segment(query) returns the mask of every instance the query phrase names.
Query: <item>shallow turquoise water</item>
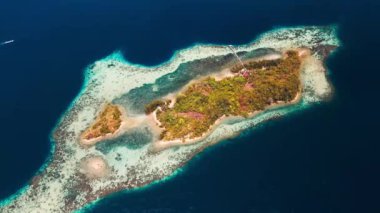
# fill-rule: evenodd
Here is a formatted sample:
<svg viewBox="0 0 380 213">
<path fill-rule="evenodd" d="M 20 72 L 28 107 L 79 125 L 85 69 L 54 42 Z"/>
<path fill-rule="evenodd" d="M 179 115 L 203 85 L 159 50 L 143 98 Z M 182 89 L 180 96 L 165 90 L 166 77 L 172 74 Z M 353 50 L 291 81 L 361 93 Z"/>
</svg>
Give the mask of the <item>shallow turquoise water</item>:
<svg viewBox="0 0 380 213">
<path fill-rule="evenodd" d="M 140 1 L 47 1 L 33 2 L 4 0 L 0 9 L 0 41 L 15 39 L 13 44 L 0 47 L 0 61 L 1 69 L 0 88 L 2 92 L 0 121 L 1 121 L 0 159 L 3 163 L 0 181 L 0 197 L 5 198 L 26 184 L 45 161 L 51 148 L 49 136 L 58 119 L 79 91 L 83 78 L 83 69 L 89 64 L 119 49 L 130 62 L 148 65 L 159 64 L 169 59 L 175 50 L 190 46 L 196 42 L 209 43 L 239 44 L 249 42 L 257 35 L 276 26 L 338 24 L 340 29 L 339 35 L 345 46 L 326 64 L 331 71 L 330 79 L 335 87 L 335 94 L 332 101 L 266 124 L 247 132 L 237 139 L 229 140 L 207 150 L 190 162 L 180 174 L 168 181 L 140 191 L 119 194 L 102 200 L 89 212 L 378 212 L 379 174 L 377 170 L 380 161 L 378 153 L 380 149 L 377 134 L 379 114 L 368 105 L 377 106 L 378 96 L 377 48 L 379 44 L 377 27 L 379 3 L 372 1 L 260 1 Z M 20 126 L 20 121 L 25 121 L 26 126 Z"/>
</svg>

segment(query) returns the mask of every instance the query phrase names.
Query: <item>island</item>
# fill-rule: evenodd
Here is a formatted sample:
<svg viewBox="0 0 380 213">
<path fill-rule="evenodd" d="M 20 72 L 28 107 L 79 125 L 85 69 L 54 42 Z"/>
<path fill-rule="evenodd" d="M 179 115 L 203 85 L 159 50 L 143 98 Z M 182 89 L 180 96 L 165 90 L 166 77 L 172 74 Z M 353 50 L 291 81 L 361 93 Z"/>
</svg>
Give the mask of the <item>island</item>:
<svg viewBox="0 0 380 213">
<path fill-rule="evenodd" d="M 114 136 L 117 131 L 121 128 L 122 124 L 122 111 L 121 107 L 113 104 L 107 103 L 104 108 L 100 113 L 95 121 L 93 125 L 92 125 L 82 133 L 81 140 L 80 139 L 81 144 L 86 145 L 92 145 L 97 142 L 104 140 L 105 138 Z"/>
<path fill-rule="evenodd" d="M 157 124 L 161 126 L 163 130 L 160 135 L 160 140 L 180 140 L 184 142 L 193 139 L 200 139 L 209 132 L 216 123 L 220 123 L 223 118 L 234 116 L 238 116 L 247 117 L 272 105 L 291 102 L 295 99 L 300 91 L 300 80 L 301 56 L 306 50 L 298 51 L 286 51 L 280 59 L 252 61 L 248 63 L 232 67 L 230 75 L 219 80 L 214 77 L 208 77 L 190 85 L 173 100 L 166 101 L 160 100 L 156 100 L 146 106 L 146 112 L 149 112 L 156 107 L 153 113 L 158 120 Z M 170 107 L 169 103 L 175 103 Z"/>
<path fill-rule="evenodd" d="M 85 81 L 82 89 L 54 128 L 51 135 L 52 148 L 49 159 L 26 185 L 15 194 L 0 202 L 0 212 L 8 213 L 17 212 L 72 212 L 93 205 L 106 196 L 116 192 L 139 189 L 172 178 L 195 156 L 207 148 L 228 138 L 234 137 L 245 131 L 254 131 L 257 125 L 279 119 L 296 111 L 305 110 L 317 103 L 331 99 L 333 91 L 325 61 L 340 44 L 336 26 L 304 26 L 300 27 L 278 28 L 262 34 L 252 42 L 244 45 L 219 45 L 209 44 L 197 45 L 176 52 L 172 59 L 157 66 L 149 67 L 131 63 L 125 60 L 120 52 L 116 52 L 89 65 L 85 70 Z"/>
</svg>

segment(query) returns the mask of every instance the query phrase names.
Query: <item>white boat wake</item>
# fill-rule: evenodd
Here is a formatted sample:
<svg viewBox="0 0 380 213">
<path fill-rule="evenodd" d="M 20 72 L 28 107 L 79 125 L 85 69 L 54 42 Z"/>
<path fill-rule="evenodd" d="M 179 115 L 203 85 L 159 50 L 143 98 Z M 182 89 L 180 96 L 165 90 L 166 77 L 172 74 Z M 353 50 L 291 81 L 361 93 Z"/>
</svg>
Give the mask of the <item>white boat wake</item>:
<svg viewBox="0 0 380 213">
<path fill-rule="evenodd" d="M 5 41 L 1 43 L 0 42 L 0 46 L 1 46 L 12 43 L 16 40 L 7 40 L 9 41 Z"/>
<path fill-rule="evenodd" d="M 162 94 L 166 95 L 171 92 L 176 91 L 183 81 L 190 81 L 199 74 L 205 75 L 214 70 L 218 72 L 229 63 L 236 64 L 229 46 L 211 44 L 197 45 L 176 52 L 172 59 L 154 67 L 147 67 L 130 63 L 125 60 L 119 51 L 107 57 L 99 60 L 88 66 L 85 71 L 84 83 L 80 92 L 58 122 L 51 135 L 51 159 L 44 164 L 32 180 L 16 193 L 8 198 L 0 201 L 0 213 L 37 212 L 55 212 L 59 213 L 72 212 L 85 207 L 90 207 L 102 198 L 112 193 L 124 190 L 137 190 L 172 178 L 181 171 L 183 166 L 195 156 L 206 148 L 226 138 L 235 136 L 244 131 L 255 128 L 267 121 L 307 108 L 326 99 L 332 92 L 332 86 L 328 80 L 326 68 L 324 63 L 328 53 L 340 45 L 335 26 L 319 27 L 305 27 L 280 28 L 264 33 L 251 43 L 232 47 L 239 57 L 239 51 L 243 59 L 247 60 L 257 56 L 260 51 L 269 49 L 274 52 L 285 51 L 289 49 L 306 48 L 313 52 L 306 61 L 300 77 L 303 85 L 302 98 L 299 103 L 285 107 L 267 110 L 254 117 L 229 123 L 222 123 L 204 140 L 190 145 L 166 149 L 159 152 L 152 152 L 153 133 L 142 125 L 137 129 L 140 133 L 131 132 L 106 144 L 105 148 L 93 146 L 85 149 L 81 147 L 78 140 L 82 132 L 95 120 L 101 104 L 106 103 L 122 103 L 125 109 L 136 109 L 144 105 L 142 99 L 150 101 L 156 96 L 148 96 L 153 93 L 158 97 Z M 94 159 L 102 165 L 107 165 L 112 170 L 102 178 L 90 179 L 82 172 L 82 168 L 87 168 L 88 159 Z M 170 80 L 170 85 L 165 87 Z M 82 167 L 84 161 L 86 167 Z M 166 79 L 170 74 L 170 79 Z"/>
</svg>

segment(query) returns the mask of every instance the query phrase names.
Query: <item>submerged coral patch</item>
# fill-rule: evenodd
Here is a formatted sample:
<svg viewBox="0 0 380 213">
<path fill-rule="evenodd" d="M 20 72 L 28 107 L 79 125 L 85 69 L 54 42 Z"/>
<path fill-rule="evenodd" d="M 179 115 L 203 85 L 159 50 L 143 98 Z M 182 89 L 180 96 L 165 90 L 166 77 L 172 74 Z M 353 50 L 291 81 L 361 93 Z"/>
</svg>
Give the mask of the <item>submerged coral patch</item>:
<svg viewBox="0 0 380 213">
<path fill-rule="evenodd" d="M 119 52 L 94 63 L 85 70 L 85 81 L 82 89 L 59 122 L 53 133 L 53 137 L 55 145 L 52 159 L 32 181 L 23 190 L 1 203 L 0 212 L 71 212 L 114 192 L 144 187 L 173 175 L 195 155 L 207 147 L 227 137 L 231 137 L 260 123 L 306 108 L 314 103 L 322 101 L 331 93 L 331 86 L 327 80 L 323 63 L 328 52 L 339 46 L 335 26 L 327 27 L 301 27 L 277 29 L 264 34 L 250 44 L 233 47 L 235 54 L 230 46 L 216 45 L 198 45 L 176 52 L 171 60 L 158 66 L 148 67 L 132 64 L 126 61 Z M 211 76 L 216 79 L 222 78 L 230 66 L 239 64 L 238 57 L 244 60 L 257 59 L 264 57 L 275 60 L 286 50 L 305 49 L 311 52 L 303 62 L 300 77 L 301 94 L 297 103 L 278 107 L 269 107 L 254 116 L 241 119 L 226 120 L 215 127 L 207 136 L 191 143 L 176 143 L 158 142 L 160 128 L 157 117 L 146 115 L 143 106 L 157 99 L 174 101 L 166 103 L 168 107 L 175 106 L 175 100 L 171 98 L 189 84 L 204 77 Z M 84 147 L 80 142 L 83 134 L 90 127 L 96 123 L 102 108 L 107 103 L 117 104 L 127 116 L 122 117 L 120 128 L 115 131 L 114 125 L 107 134 L 111 136 L 96 145 Z M 183 110 L 179 115 L 187 118 L 204 119 L 203 112 Z M 253 91 L 256 85 L 251 84 L 240 87 L 245 91 Z M 210 92 L 205 89 L 203 94 Z M 290 99 L 295 96 L 292 92 Z"/>
</svg>

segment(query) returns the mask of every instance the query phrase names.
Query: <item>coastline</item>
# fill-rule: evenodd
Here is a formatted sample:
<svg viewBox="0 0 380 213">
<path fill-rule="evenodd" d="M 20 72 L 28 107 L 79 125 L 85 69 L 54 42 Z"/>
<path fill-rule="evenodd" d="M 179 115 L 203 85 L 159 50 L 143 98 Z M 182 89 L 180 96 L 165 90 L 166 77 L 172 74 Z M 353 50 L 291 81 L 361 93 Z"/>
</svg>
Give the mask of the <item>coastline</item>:
<svg viewBox="0 0 380 213">
<path fill-rule="evenodd" d="M 257 111 L 251 113 L 245 118 L 241 116 L 224 116 L 224 115 L 220 118 L 216 120 L 214 124 L 210 126 L 209 130 L 199 137 L 188 139 L 187 138 L 185 142 L 181 139 L 177 139 L 168 141 L 163 140 L 153 141 L 152 144 L 152 151 L 155 152 L 160 152 L 160 151 L 174 147 L 192 145 L 203 140 L 208 137 L 211 133 L 221 125 L 231 120 L 239 119 L 247 119 L 252 118 L 265 111 L 273 109 L 296 104 L 301 100 L 302 92 L 298 92 L 296 96 L 292 101 L 285 103 L 277 102 L 279 103 L 274 103 L 268 106 L 263 110 Z"/>
<path fill-rule="evenodd" d="M 87 140 L 80 136 L 79 143 L 84 147 L 89 147 L 101 142 L 119 137 L 129 129 L 137 126 L 146 120 L 154 132 L 155 135 L 159 135 L 162 129 L 161 126 L 161 122 L 157 118 L 156 112 L 161 109 L 159 107 L 151 113 L 145 117 L 142 117 L 142 120 L 138 121 L 132 117 L 128 117 L 125 108 L 119 105 L 116 105 L 122 114 L 122 121 L 120 127 L 115 132 Z M 244 117 L 238 116 L 224 116 L 216 120 L 214 124 L 210 126 L 209 130 L 199 137 L 188 139 L 190 138 L 182 139 L 177 139 L 168 141 L 160 140 L 154 140 L 152 143 L 153 150 L 156 152 L 176 146 L 185 145 L 190 145 L 205 139 L 215 129 L 221 124 L 229 120 Z M 218 72 L 208 75 L 201 76 L 192 80 L 186 85 L 177 91 L 178 92 L 170 93 L 162 98 L 167 99 L 171 101 L 168 107 L 172 108 L 176 102 L 176 96 L 179 94 L 191 85 L 201 81 L 209 77 L 215 78 L 216 82 L 226 78 L 239 75 L 230 71 L 234 65 L 231 65 Z M 251 118 L 260 113 L 272 108 L 279 107 L 286 105 L 291 105 L 299 96 L 298 92 L 295 99 L 287 103 L 280 103 L 282 102 L 273 103 L 262 110 L 249 113 L 247 118 Z M 283 52 L 280 54 L 270 54 L 252 58 L 243 61 L 247 63 L 254 61 L 269 60 L 274 60 L 285 56 Z M 298 53 L 302 51 L 302 49 L 297 49 Z"/>
<path fill-rule="evenodd" d="M 94 71 L 89 71 L 86 76 L 87 81 L 80 93 L 60 121 L 61 122 L 54 130 L 54 140 L 57 144 L 52 161 L 41 174 L 41 178 L 38 182 L 21 194 L 9 201 L 6 206 L 1 206 L 0 210 L 11 213 L 12 209 L 28 212 L 35 210 L 56 211 L 71 211 L 80 208 L 88 203 L 113 192 L 128 189 L 143 187 L 150 183 L 158 181 L 173 174 L 177 169 L 181 167 L 192 157 L 209 145 L 206 143 L 195 143 L 194 146 L 188 146 L 178 150 L 170 149 L 164 150 L 158 154 L 151 155 L 145 148 L 134 152 L 130 151 L 121 152 L 126 154 L 139 152 L 138 158 L 134 155 L 125 155 L 125 161 L 115 164 L 113 155 L 104 155 L 106 160 L 113 166 L 118 166 L 107 179 L 89 181 L 73 174 L 77 160 L 78 160 L 97 151 L 94 149 L 81 150 L 78 144 L 77 132 L 81 130 L 80 128 L 72 128 L 73 122 L 77 122 L 81 124 L 78 119 L 81 112 L 91 107 L 95 108 L 105 100 L 109 101 L 111 99 L 118 96 L 118 92 L 125 88 L 118 89 L 113 95 L 109 96 L 109 90 L 103 91 L 104 85 L 110 82 L 103 78 L 102 71 L 98 74 Z M 70 203 L 64 195 L 72 190 L 77 191 L 80 195 L 76 202 Z M 92 190 L 91 193 L 81 188 L 73 188 L 72 181 L 75 176 L 75 183 L 82 184 L 88 183 Z M 128 76 L 119 81 L 124 83 L 132 81 L 139 78 L 139 75 L 133 76 L 129 76 L 124 74 Z M 132 88 L 147 82 L 153 82 L 149 79 L 145 81 L 142 80 L 128 85 Z M 173 69 L 171 62 L 166 62 L 163 69 Z M 59 181 L 54 181 L 54 174 L 64 174 Z M 66 149 L 74 149 L 77 154 L 68 153 Z M 168 72 L 167 70 L 161 71 L 154 70 L 161 73 L 156 76 L 160 76 Z M 47 191 L 42 190 L 45 186 L 50 187 Z M 300 46 L 307 42 L 302 41 Z M 145 72 L 150 72 L 151 67 Z M 270 42 L 267 46 L 272 47 Z M 100 86 L 95 83 L 101 82 Z M 176 58 L 173 61 L 181 60 Z M 118 72 L 117 68 L 113 71 Z M 316 31 L 320 32 L 317 27 Z M 307 92 L 302 94 L 303 97 Z M 106 60 L 102 63 L 106 64 Z M 130 90 L 122 90 L 125 92 Z M 321 100 L 317 99 L 314 102 Z"/>
<path fill-rule="evenodd" d="M 259 114 L 269 110 L 298 103 L 301 100 L 303 84 L 302 83 L 301 76 L 304 69 L 304 63 L 307 58 L 310 57 L 310 50 L 305 48 L 298 48 L 296 49 L 289 49 L 297 51 L 299 56 L 301 59 L 300 74 L 299 78 L 300 82 L 300 87 L 294 99 L 288 102 L 284 102 L 280 101 L 271 104 L 266 107 L 262 110 L 249 113 L 247 117 L 237 116 L 226 116 L 224 115 L 216 120 L 215 123 L 210 126 L 207 132 L 203 133 L 201 136 L 193 138 L 189 138 L 185 136 L 185 138 L 170 140 L 156 140 L 152 142 L 151 148 L 152 152 L 157 152 L 174 147 L 191 145 L 201 141 L 208 137 L 212 132 L 222 124 L 226 123 L 228 121 L 238 119 L 247 119 L 252 118 Z M 215 77 L 218 82 L 224 78 L 236 76 L 237 75 L 229 71 L 232 65 L 224 69 L 220 72 L 212 75 L 202 77 L 192 81 L 181 89 L 174 95 L 171 95 L 171 101 L 175 100 L 174 96 L 179 94 L 187 88 L 188 86 L 198 82 L 208 77 Z M 285 56 L 284 53 L 288 50 L 284 50 L 280 55 L 274 54 L 261 56 L 261 57 L 244 60 L 245 63 L 253 61 L 268 60 L 273 60 L 278 59 Z M 160 135 L 158 134 L 165 129 L 158 127 L 162 124 L 157 118 L 156 114 L 158 109 L 156 109 L 151 115 L 157 127 L 152 127 L 156 135 Z"/>
<path fill-rule="evenodd" d="M 108 133 L 102 136 L 96 137 L 97 138 L 87 139 L 83 138 L 83 133 L 81 133 L 80 137 L 78 140 L 80 145 L 87 148 L 96 144 L 96 143 L 111 139 L 116 138 L 126 131 L 126 130 L 130 125 L 127 124 L 131 124 L 130 119 L 131 118 L 128 118 L 126 110 L 121 106 L 119 105 L 115 105 L 121 113 L 121 123 L 119 127 L 116 131 L 112 133 Z M 99 117 L 95 117 L 97 118 L 93 121 L 96 122 L 98 118 Z"/>
</svg>

